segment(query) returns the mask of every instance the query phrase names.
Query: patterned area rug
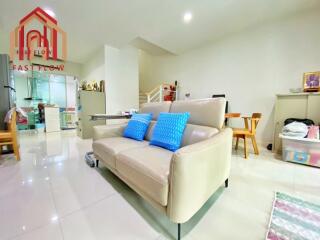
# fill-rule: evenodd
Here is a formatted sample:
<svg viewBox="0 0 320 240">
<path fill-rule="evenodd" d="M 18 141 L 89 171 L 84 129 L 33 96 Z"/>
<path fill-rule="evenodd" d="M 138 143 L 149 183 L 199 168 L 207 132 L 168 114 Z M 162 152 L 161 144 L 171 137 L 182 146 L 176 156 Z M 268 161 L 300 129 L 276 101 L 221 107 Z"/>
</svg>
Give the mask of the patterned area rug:
<svg viewBox="0 0 320 240">
<path fill-rule="evenodd" d="M 272 214 L 267 235 L 265 240 L 320 240 L 320 206 L 288 195 L 281 193 L 277 192 L 275 196 L 273 207 Z"/>
</svg>

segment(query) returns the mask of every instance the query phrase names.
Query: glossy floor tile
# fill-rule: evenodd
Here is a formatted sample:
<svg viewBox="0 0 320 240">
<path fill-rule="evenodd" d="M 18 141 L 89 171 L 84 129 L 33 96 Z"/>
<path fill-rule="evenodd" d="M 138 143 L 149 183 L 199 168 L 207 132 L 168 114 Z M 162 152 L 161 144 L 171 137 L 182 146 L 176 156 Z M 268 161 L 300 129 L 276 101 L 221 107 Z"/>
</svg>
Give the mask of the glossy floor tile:
<svg viewBox="0 0 320 240">
<path fill-rule="evenodd" d="M 158 233 L 140 216 L 138 212 L 127 203 L 125 199 L 118 195 L 115 195 L 100 201 L 93 205 L 83 209 L 61 219 L 61 224 L 64 236 L 64 239 L 76 239 L 80 240 L 93 239 L 100 239 L 102 240 L 110 237 L 110 239 L 155 239 L 158 237 Z"/>
<path fill-rule="evenodd" d="M 158 240 L 175 239 L 177 232 L 177 226 L 169 221 L 166 216 L 160 213 L 152 207 L 103 166 L 98 169 L 88 167 L 84 160 L 84 154 L 91 149 L 91 140 L 83 140 L 78 138 L 73 130 L 59 133 L 48 134 L 27 132 L 20 135 L 20 149 L 22 158 L 20 162 L 15 161 L 11 155 L 5 155 L 0 157 L 0 240 L 81 240 L 120 239 L 118 240 L 144 239 Z M 247 160 L 242 157 L 242 150 L 233 152 L 231 174 L 229 181 L 229 188 L 221 187 L 208 201 L 191 220 L 182 225 L 182 235 L 184 240 L 233 239 L 253 240 L 264 239 L 266 232 L 275 191 L 282 191 L 320 204 L 320 169 L 285 162 L 275 159 L 272 153 L 262 148 L 259 157 L 251 153 Z"/>
<path fill-rule="evenodd" d="M 59 225 L 60 225 L 58 221 L 55 222 L 36 229 L 32 231 L 29 231 L 15 238 L 12 239 L 14 240 L 45 240 L 43 239 L 50 240 L 62 240 L 64 239 Z"/>
</svg>

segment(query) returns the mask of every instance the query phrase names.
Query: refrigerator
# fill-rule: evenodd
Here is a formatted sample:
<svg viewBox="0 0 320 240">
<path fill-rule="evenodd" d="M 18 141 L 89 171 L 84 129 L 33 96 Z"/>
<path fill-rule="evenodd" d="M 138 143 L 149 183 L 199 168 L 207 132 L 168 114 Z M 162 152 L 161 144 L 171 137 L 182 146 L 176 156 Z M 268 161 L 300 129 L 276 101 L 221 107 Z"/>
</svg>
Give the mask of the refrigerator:
<svg viewBox="0 0 320 240">
<path fill-rule="evenodd" d="M 16 95 L 13 72 L 10 68 L 10 60 L 8 55 L 6 54 L 0 54 L 0 130 L 1 130 L 5 129 L 5 125 L 4 120 L 6 114 L 11 108 L 15 106 L 16 96 Z"/>
</svg>

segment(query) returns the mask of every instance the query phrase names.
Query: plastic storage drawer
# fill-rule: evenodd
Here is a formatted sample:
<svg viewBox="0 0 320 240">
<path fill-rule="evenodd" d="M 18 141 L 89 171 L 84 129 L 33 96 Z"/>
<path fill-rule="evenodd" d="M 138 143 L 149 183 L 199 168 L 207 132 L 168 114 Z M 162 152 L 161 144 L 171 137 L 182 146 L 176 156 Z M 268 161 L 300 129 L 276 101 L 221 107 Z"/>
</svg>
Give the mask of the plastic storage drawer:
<svg viewBox="0 0 320 240">
<path fill-rule="evenodd" d="M 311 166 L 320 167 L 320 140 L 304 138 L 297 138 L 285 136 L 281 134 L 280 133 L 280 137 L 282 140 L 282 157 L 284 161 L 286 161 L 298 163 Z"/>
</svg>

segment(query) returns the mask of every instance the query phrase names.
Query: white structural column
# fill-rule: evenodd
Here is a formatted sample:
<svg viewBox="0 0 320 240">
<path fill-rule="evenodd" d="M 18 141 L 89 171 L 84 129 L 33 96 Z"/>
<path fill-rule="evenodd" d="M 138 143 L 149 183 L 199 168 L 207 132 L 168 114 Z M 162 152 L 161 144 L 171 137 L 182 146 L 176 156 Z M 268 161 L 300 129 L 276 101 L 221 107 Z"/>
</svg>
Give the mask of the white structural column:
<svg viewBox="0 0 320 240">
<path fill-rule="evenodd" d="M 119 49 L 105 45 L 105 66 L 106 96 L 106 114 L 117 114 L 122 111 L 128 110 L 133 108 L 138 110 L 139 106 L 139 70 L 138 53 L 138 49 L 130 46 L 123 48 Z"/>
</svg>

